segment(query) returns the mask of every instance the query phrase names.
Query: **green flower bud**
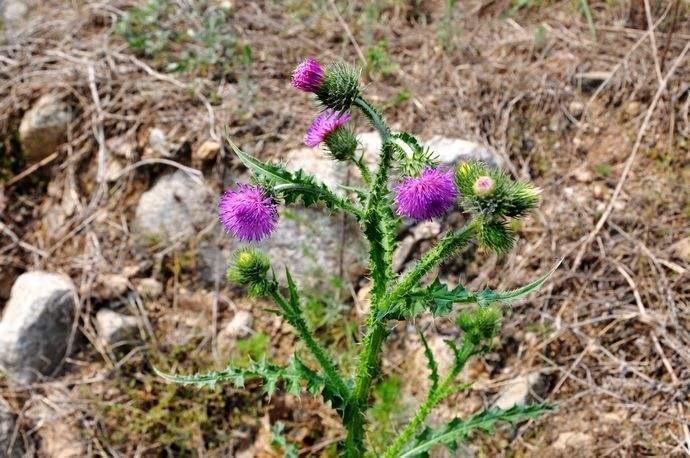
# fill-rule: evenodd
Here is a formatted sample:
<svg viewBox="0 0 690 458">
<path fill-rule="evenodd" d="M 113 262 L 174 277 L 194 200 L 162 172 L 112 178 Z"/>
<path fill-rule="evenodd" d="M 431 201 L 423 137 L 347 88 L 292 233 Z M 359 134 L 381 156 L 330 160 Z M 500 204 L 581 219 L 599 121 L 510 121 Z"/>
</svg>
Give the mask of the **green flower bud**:
<svg viewBox="0 0 690 458">
<path fill-rule="evenodd" d="M 263 253 L 258 250 L 249 247 L 245 247 L 236 251 L 233 255 L 233 261 L 227 273 L 228 281 L 248 287 L 248 291 L 251 296 L 261 296 L 265 294 L 269 285 L 266 275 L 270 267 L 270 261 Z"/>
<path fill-rule="evenodd" d="M 331 155 L 335 160 L 344 161 L 352 160 L 357 147 L 357 139 L 354 133 L 350 129 L 343 127 L 339 127 L 331 133 L 325 138 L 325 143 L 329 150 Z"/>
<path fill-rule="evenodd" d="M 513 247 L 515 236 L 513 232 L 504 221 L 495 220 L 491 220 L 486 222 L 482 222 L 479 230 L 478 237 L 480 244 L 484 247 L 498 253 L 503 253 L 508 251 Z"/>
<path fill-rule="evenodd" d="M 457 321 L 458 326 L 464 331 L 466 337 L 475 344 L 479 343 L 483 340 L 489 340 L 496 336 L 500 328 L 502 314 L 499 307 L 493 306 L 481 306 L 471 311 L 463 312 L 458 316 Z"/>
<path fill-rule="evenodd" d="M 534 209 L 538 205 L 540 198 L 540 190 L 529 183 L 519 182 L 512 183 L 512 185 L 508 193 L 509 194 L 505 208 L 505 215 L 511 217 L 519 217 L 524 215 Z"/>
<path fill-rule="evenodd" d="M 327 107 L 337 111 L 345 111 L 349 109 L 356 98 L 360 95 L 359 82 L 359 73 L 355 68 L 343 63 L 337 63 L 329 65 L 326 69 L 323 81 L 316 94 L 321 103 Z"/>
</svg>

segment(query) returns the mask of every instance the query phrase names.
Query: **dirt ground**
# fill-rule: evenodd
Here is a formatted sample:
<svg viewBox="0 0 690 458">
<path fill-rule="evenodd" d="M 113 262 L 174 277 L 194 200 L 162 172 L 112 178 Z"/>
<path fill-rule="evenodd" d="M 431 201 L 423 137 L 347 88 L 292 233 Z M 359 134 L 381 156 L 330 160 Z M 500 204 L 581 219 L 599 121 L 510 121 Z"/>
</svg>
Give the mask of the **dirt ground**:
<svg viewBox="0 0 690 458">
<path fill-rule="evenodd" d="M 498 347 L 471 365 L 466 374 L 479 380 L 469 392 L 454 396 L 437 414 L 438 418 L 471 413 L 489 404 L 506 383 L 521 375 L 541 374 L 531 396 L 558 406 L 543 418 L 499 430 L 495 436 L 475 435 L 461 454 L 480 456 L 685 456 L 690 446 L 690 6 L 684 0 L 602 1 L 503 0 L 435 1 L 376 0 L 368 2 L 314 1 L 111 1 L 31 1 L 20 20 L 5 20 L 0 65 L 0 307 L 17 275 L 35 269 L 66 273 L 77 285 L 80 299 L 79 344 L 56 377 L 24 388 L 0 380 L 0 393 L 18 416 L 17 437 L 29 456 L 271 456 L 271 425 L 282 421 L 285 435 L 306 456 L 333 456 L 333 443 L 342 437 L 335 413 L 310 396 L 265 395 L 257 384 L 201 390 L 163 384 L 151 370 L 154 365 L 185 373 L 222 367 L 230 355 L 237 360 L 265 353 L 280 360 L 296 345 L 288 326 L 232 286 L 204 284 L 195 260 L 198 241 L 142 249 L 132 237 L 131 224 L 139 197 L 162 175 L 179 166 L 198 168 L 217 193 L 243 171 L 222 140 L 224 135 L 259 157 L 280 159 L 286 151 L 299 147 L 315 106 L 288 85 L 291 68 L 304 57 L 346 61 L 362 66 L 367 96 L 379 106 L 394 127 L 427 138 L 436 135 L 462 138 L 491 146 L 503 158 L 509 174 L 534 181 L 544 192 L 540 210 L 522 224 L 517 248 L 506 257 L 480 253 L 447 267 L 446 274 L 473 287 L 514 288 L 538 276 L 562 258 L 563 263 L 540 293 L 509 309 Z M 375 415 L 393 431 L 415 402 L 409 380 L 424 379 L 425 366 L 412 355 L 419 342 L 400 329 L 389 342 Z M 21 119 L 40 96 L 52 93 L 64 98 L 75 110 L 63 143 L 37 164 L 26 160 L 16 140 Z M 344 293 L 323 292 L 332 308 L 318 311 L 321 337 L 347 361 L 359 337 L 356 326 L 344 326 L 342 316 L 358 320 L 357 295 L 365 283 L 364 275 L 343 285 Z M 145 319 L 143 343 L 123 352 L 98 345 L 93 313 L 115 301 Z M 240 339 L 228 354 L 219 343 L 218 331 L 242 309 L 253 315 L 253 337 Z M 161 163 L 148 141 L 154 127 L 164 132 L 174 154 Z M 134 286 L 152 276 L 165 287 L 155 301 L 138 296 Z M 125 275 L 129 284 L 121 294 L 104 292 L 104 275 Z M 218 155 L 201 163 L 193 155 L 208 139 L 222 144 Z M 111 180 L 104 179 L 115 159 L 122 166 Z M 429 323 L 442 335 L 450 323 Z M 407 393 L 401 405 L 395 400 L 397 392 Z M 386 432 L 371 431 L 373 443 Z"/>
</svg>

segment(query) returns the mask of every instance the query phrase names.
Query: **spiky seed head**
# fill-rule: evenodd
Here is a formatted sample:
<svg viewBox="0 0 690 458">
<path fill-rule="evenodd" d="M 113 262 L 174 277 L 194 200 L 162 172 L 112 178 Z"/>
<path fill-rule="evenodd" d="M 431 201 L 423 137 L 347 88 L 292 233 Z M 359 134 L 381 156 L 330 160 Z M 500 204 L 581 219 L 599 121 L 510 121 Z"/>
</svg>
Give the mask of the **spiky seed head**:
<svg viewBox="0 0 690 458">
<path fill-rule="evenodd" d="M 533 210 L 539 204 L 540 198 L 540 190 L 532 185 L 528 183 L 518 181 L 518 182 L 513 183 L 508 192 L 508 197 L 505 208 L 505 214 L 509 217 L 521 217 Z"/>
<path fill-rule="evenodd" d="M 339 161 L 346 161 L 351 160 L 354 156 L 358 143 L 357 139 L 354 133 L 351 129 L 344 127 L 338 127 L 325 138 L 325 143 L 329 151 L 332 158 Z"/>
<path fill-rule="evenodd" d="M 360 94 L 359 81 L 359 71 L 347 64 L 343 63 L 337 63 L 327 66 L 323 81 L 316 93 L 319 100 L 323 105 L 336 111 L 342 112 L 349 109 Z"/>
<path fill-rule="evenodd" d="M 244 247 L 235 251 L 232 262 L 228 270 L 227 275 L 228 280 L 233 283 L 248 287 L 249 294 L 253 296 L 260 296 L 265 294 L 268 284 L 267 273 L 270 268 L 270 262 L 267 256 L 259 250 L 249 247 Z"/>
<path fill-rule="evenodd" d="M 499 332 L 502 316 L 501 310 L 493 304 L 489 306 L 480 306 L 473 310 L 460 313 L 457 318 L 457 324 L 464 332 L 466 337 L 472 342 L 477 344 L 484 340 L 490 340 Z"/>
</svg>

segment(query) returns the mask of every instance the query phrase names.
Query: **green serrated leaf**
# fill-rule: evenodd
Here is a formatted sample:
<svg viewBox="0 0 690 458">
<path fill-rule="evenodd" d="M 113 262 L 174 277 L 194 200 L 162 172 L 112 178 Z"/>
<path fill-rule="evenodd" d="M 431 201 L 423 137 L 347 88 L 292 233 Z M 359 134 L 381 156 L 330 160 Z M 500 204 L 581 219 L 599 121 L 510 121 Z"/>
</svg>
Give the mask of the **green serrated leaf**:
<svg viewBox="0 0 690 458">
<path fill-rule="evenodd" d="M 222 371 L 218 371 L 201 374 L 186 375 L 170 374 L 162 371 L 155 367 L 153 367 L 156 374 L 168 382 L 187 385 L 195 385 L 201 387 L 214 387 L 217 383 L 228 381 L 239 387 L 243 387 L 245 378 L 242 370 L 230 367 Z"/>
<path fill-rule="evenodd" d="M 427 359 L 427 365 L 430 371 L 429 377 L 432 384 L 429 393 L 430 395 L 436 391 L 439 382 L 438 367 L 437 363 L 431 350 L 426 339 L 425 340 L 424 334 L 420 331 L 420 338 L 423 344 L 424 348 L 424 352 Z"/>
<path fill-rule="evenodd" d="M 520 299 L 533 292 L 543 285 L 560 265 L 560 260 L 551 270 L 534 281 L 522 287 L 512 290 L 503 292 L 487 289 L 476 293 L 466 290 L 461 284 L 451 289 L 437 278 L 425 288 L 416 288 L 406 297 L 408 314 L 413 314 L 424 308 L 428 308 L 434 316 L 444 316 L 451 312 L 454 304 L 461 303 L 477 303 L 483 306 L 487 306 L 496 303 L 509 303 Z"/>
<path fill-rule="evenodd" d="M 456 418 L 440 428 L 435 429 L 427 428 L 418 435 L 415 440 L 399 457 L 403 458 L 424 456 L 432 448 L 437 445 L 444 445 L 450 447 L 456 447 L 458 441 L 463 441 L 473 430 L 480 430 L 489 433 L 497 422 L 507 422 L 512 424 L 529 419 L 536 418 L 545 412 L 553 409 L 551 405 L 539 404 L 527 406 L 514 406 L 509 409 L 492 409 L 484 411 L 466 420 Z"/>
<path fill-rule="evenodd" d="M 325 185 L 319 182 L 312 176 L 301 170 L 292 172 L 279 165 L 266 163 L 242 151 L 228 139 L 229 144 L 242 163 L 256 176 L 268 182 L 275 193 L 280 194 L 287 205 L 301 201 L 306 206 L 311 206 L 320 203 L 331 209 L 340 209 L 345 210 L 359 217 L 362 212 L 345 198 L 337 196 Z"/>
</svg>

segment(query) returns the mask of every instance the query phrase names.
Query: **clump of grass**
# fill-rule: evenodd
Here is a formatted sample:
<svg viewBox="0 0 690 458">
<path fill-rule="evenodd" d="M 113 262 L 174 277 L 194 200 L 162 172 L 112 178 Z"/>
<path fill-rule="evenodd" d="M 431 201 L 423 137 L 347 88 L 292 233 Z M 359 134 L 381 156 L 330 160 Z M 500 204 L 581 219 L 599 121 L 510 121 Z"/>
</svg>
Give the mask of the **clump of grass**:
<svg viewBox="0 0 690 458">
<path fill-rule="evenodd" d="M 140 56 L 152 60 L 159 69 L 169 72 L 194 72 L 204 76 L 214 76 L 221 77 L 232 73 L 237 67 L 246 66 L 251 63 L 251 47 L 237 38 L 231 27 L 230 9 L 216 6 L 207 1 L 192 2 L 183 7 L 169 0 L 148 0 L 140 5 L 133 8 L 120 18 L 116 26 L 117 33 L 126 40 L 129 47 Z"/>
</svg>

